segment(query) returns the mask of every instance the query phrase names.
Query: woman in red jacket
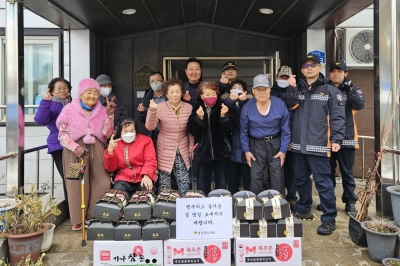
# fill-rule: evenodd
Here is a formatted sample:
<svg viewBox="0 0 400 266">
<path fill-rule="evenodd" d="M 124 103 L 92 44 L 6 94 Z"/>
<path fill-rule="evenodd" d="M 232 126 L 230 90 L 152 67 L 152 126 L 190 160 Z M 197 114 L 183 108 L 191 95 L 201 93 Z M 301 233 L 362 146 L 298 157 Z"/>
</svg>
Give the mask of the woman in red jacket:
<svg viewBox="0 0 400 266">
<path fill-rule="evenodd" d="M 113 189 L 123 190 L 128 193 L 130 198 L 134 192 L 144 187 L 148 190 L 153 190 L 153 184 L 156 180 L 156 166 L 157 168 L 156 156 L 154 146 L 150 137 L 141 134 L 137 134 L 139 128 L 132 118 L 124 118 L 118 126 L 116 136 L 113 135 L 110 140 L 108 148 L 104 153 L 104 166 L 106 171 L 111 172 L 116 172 Z"/>
</svg>

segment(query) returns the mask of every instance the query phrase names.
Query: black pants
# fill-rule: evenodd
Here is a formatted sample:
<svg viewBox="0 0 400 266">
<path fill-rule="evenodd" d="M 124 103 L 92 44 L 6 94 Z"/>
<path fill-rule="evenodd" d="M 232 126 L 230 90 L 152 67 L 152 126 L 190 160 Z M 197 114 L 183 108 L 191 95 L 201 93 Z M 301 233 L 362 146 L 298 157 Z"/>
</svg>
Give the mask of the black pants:
<svg viewBox="0 0 400 266">
<path fill-rule="evenodd" d="M 296 193 L 297 191 L 297 187 L 296 178 L 294 174 L 293 161 L 292 154 L 291 150 L 286 153 L 285 163 L 284 168 L 285 166 L 285 186 L 287 190 L 286 199 L 288 201 L 293 204 L 297 201 L 297 197 Z"/>
<path fill-rule="evenodd" d="M 121 190 L 127 193 L 129 198 L 130 199 L 134 193 L 138 190 L 141 190 L 140 182 L 134 183 L 119 180 L 115 182 L 112 189 Z"/>
<path fill-rule="evenodd" d="M 215 189 L 226 189 L 226 181 L 228 174 L 227 168 L 228 166 L 229 158 L 225 158 L 227 159 L 208 161 L 210 162 L 198 162 L 198 172 L 197 176 L 198 180 L 198 184 L 197 189 L 203 191 L 205 195 L 208 195 L 211 190 L 211 180 L 213 175 L 215 180 Z"/>
<path fill-rule="evenodd" d="M 53 159 L 57 169 L 62 179 L 63 185 L 64 194 L 65 200 L 67 206 L 67 210 L 69 210 L 68 200 L 67 191 L 64 178 L 63 169 L 62 158 L 63 150 L 57 150 L 50 153 Z M 69 215 L 68 213 L 67 215 Z"/>
<path fill-rule="evenodd" d="M 336 152 L 332 152 L 330 157 L 331 173 L 331 180 L 336 188 L 336 179 L 335 175 L 336 161 L 340 162 L 339 163 L 339 167 L 342 179 L 343 192 L 342 199 L 342 203 L 349 203 L 357 201 L 357 197 L 354 192 L 356 186 L 353 174 L 353 169 L 355 154 L 355 148 L 343 148 Z"/>
<path fill-rule="evenodd" d="M 243 184 L 244 190 L 250 190 L 250 167 L 245 163 L 233 162 L 229 162 L 228 165 L 228 189 L 231 193 L 232 195 L 239 191 L 241 183 L 241 180 L 243 180 Z"/>
</svg>

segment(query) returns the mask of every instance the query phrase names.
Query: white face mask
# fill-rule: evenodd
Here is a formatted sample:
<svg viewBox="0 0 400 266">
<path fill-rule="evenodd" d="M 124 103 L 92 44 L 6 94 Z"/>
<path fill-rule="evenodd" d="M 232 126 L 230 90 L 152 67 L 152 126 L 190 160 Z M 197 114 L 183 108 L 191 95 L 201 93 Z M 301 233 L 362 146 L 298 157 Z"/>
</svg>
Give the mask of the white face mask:
<svg viewBox="0 0 400 266">
<path fill-rule="evenodd" d="M 289 82 L 286 80 L 277 80 L 277 85 L 282 88 L 285 88 L 289 86 Z"/>
<path fill-rule="evenodd" d="M 160 91 L 162 89 L 163 83 L 158 81 L 154 81 L 154 82 L 150 84 L 151 87 L 154 92 Z"/>
<path fill-rule="evenodd" d="M 232 92 L 233 92 L 238 95 L 239 95 L 243 93 L 242 90 L 234 88 L 233 87 Z"/>
<path fill-rule="evenodd" d="M 100 94 L 105 97 L 109 95 L 110 94 L 112 89 L 108 87 L 101 87 Z"/>
<path fill-rule="evenodd" d="M 136 133 L 130 132 L 122 135 L 121 136 L 122 140 L 127 143 L 132 143 L 136 138 Z"/>
</svg>

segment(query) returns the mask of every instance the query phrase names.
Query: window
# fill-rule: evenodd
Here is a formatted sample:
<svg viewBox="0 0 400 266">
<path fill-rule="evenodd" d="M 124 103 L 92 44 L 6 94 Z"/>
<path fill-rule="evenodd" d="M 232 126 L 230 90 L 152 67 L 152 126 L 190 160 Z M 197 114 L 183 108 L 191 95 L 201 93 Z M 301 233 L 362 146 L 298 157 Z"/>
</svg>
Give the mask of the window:
<svg viewBox="0 0 400 266">
<path fill-rule="evenodd" d="M 31 107 L 38 106 L 46 89 L 49 82 L 55 77 L 59 76 L 59 37 L 35 36 L 26 36 L 24 39 L 24 95 L 25 113 L 25 122 L 32 122 L 36 109 Z M 5 53 L 5 37 L 0 37 L 2 45 L 0 53 L 0 81 L 0 105 L 6 105 L 5 78 L 5 62 L 6 58 Z M 5 121 L 5 109 L 0 109 L 0 121 Z"/>
</svg>

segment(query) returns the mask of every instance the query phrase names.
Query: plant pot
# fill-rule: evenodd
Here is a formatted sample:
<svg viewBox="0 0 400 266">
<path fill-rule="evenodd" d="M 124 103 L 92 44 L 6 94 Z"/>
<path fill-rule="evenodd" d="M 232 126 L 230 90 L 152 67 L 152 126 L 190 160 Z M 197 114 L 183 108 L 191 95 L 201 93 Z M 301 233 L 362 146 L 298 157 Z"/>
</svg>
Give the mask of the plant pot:
<svg viewBox="0 0 400 266">
<path fill-rule="evenodd" d="M 376 232 L 371 230 L 366 227 L 366 223 L 368 223 L 371 221 L 365 221 L 361 223 L 362 228 L 366 231 L 366 235 L 367 239 L 369 256 L 373 261 L 380 262 L 385 258 L 393 257 L 395 250 L 396 238 L 400 232 L 400 227 L 394 226 L 398 229 L 396 233 L 382 233 Z"/>
<path fill-rule="evenodd" d="M 52 244 L 53 240 L 55 225 L 56 224 L 49 223 L 46 225 L 50 228 L 44 232 L 43 236 L 42 245 L 41 243 L 41 248 L 40 252 L 42 253 L 48 251 L 50 248 Z"/>
<path fill-rule="evenodd" d="M 357 213 L 355 212 L 348 212 L 349 217 L 349 226 L 348 224 L 349 230 L 349 235 L 353 242 L 359 246 L 367 246 L 367 242 L 365 230 L 361 227 L 361 222 L 356 219 Z M 372 219 L 369 215 L 368 217 L 368 221 L 372 220 Z"/>
<path fill-rule="evenodd" d="M 3 198 L 1 199 L 0 200 L 0 216 L 4 218 L 4 217 L 6 213 L 7 212 L 12 210 L 15 209 L 15 199 L 9 198 Z M 5 221 L 4 219 L 0 219 L 0 231 L 3 231 L 4 227 Z"/>
<path fill-rule="evenodd" d="M 40 250 L 42 242 L 43 234 L 49 227 L 45 224 L 41 224 L 42 230 L 32 233 L 20 235 L 8 234 L 10 233 L 3 233 L 8 240 L 9 253 L 10 257 L 10 261 L 11 265 L 13 265 L 19 262 L 24 258 L 31 254 L 31 261 L 36 263 L 40 256 Z"/>
<path fill-rule="evenodd" d="M 399 263 L 400 265 L 400 259 L 398 258 L 386 258 L 382 260 L 382 264 L 386 266 L 389 264 L 386 264 L 390 261 L 395 261 Z"/>
<path fill-rule="evenodd" d="M 393 215 L 394 221 L 397 226 L 400 226 L 400 186 L 390 186 L 385 189 L 391 194 L 391 199 Z"/>
</svg>

